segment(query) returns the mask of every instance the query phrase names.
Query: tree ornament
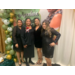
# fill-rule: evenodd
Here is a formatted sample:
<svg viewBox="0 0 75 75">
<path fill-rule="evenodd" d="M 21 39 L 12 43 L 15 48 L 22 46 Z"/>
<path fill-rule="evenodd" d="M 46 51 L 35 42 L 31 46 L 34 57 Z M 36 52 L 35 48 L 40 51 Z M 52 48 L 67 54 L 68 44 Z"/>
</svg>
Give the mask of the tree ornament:
<svg viewBox="0 0 75 75">
<path fill-rule="evenodd" d="M 7 29 L 10 33 L 12 31 L 12 27 L 8 27 Z"/>
<path fill-rule="evenodd" d="M 10 50 L 10 54 L 13 55 L 14 55 L 15 51 L 14 53 L 14 50 Z"/>
<path fill-rule="evenodd" d="M 8 34 L 9 33 L 7 29 L 5 32 L 5 34 Z"/>
<path fill-rule="evenodd" d="M 10 54 L 6 56 L 6 60 L 7 59 L 11 60 L 12 56 Z"/>
<path fill-rule="evenodd" d="M 11 19 L 14 15 L 13 13 L 10 13 L 10 14 Z"/>
<path fill-rule="evenodd" d="M 17 60 L 18 59 L 14 58 L 14 62 L 17 62 Z"/>
<path fill-rule="evenodd" d="M 5 24 L 3 25 L 2 26 L 2 27 L 5 31 L 7 28 L 7 26 Z"/>
<path fill-rule="evenodd" d="M 11 45 L 7 45 L 6 48 L 6 50 L 10 50 L 11 49 Z"/>
</svg>

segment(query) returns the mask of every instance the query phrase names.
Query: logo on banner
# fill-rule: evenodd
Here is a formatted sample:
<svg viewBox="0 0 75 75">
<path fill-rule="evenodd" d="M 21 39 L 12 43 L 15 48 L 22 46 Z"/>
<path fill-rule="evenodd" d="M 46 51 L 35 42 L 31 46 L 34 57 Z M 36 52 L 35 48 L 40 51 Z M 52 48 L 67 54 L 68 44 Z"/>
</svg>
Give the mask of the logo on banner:
<svg viewBox="0 0 75 75">
<path fill-rule="evenodd" d="M 36 18 L 36 17 L 40 19 L 39 9 L 20 9 L 15 11 L 16 15 L 17 20 L 18 19 L 20 19 L 24 22 L 22 23 L 25 24 L 25 20 L 26 18 L 30 18 L 31 20 L 32 25 L 34 25 L 34 18 Z"/>
</svg>

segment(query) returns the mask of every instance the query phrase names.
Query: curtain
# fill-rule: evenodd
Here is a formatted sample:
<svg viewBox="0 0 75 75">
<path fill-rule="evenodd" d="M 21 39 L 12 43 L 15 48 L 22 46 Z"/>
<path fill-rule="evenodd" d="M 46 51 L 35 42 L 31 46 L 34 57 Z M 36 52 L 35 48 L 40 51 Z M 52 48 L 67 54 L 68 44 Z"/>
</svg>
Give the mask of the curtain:
<svg viewBox="0 0 75 75">
<path fill-rule="evenodd" d="M 1 17 L 0 19 L 0 52 L 3 53 L 5 52 L 5 43 L 4 38 L 5 40 L 5 34 L 3 29 L 2 28 L 3 23 Z"/>
<path fill-rule="evenodd" d="M 73 9 L 64 9 L 63 12 L 62 16 L 62 20 L 60 29 L 61 37 L 59 41 L 58 46 L 55 46 L 54 57 L 52 61 L 55 63 L 57 63 L 65 66 L 72 65 L 74 66 L 75 64 L 75 58 L 74 60 L 75 52 L 75 45 L 74 47 L 75 41 L 75 22 L 74 24 L 75 18 L 75 13 Z"/>
</svg>

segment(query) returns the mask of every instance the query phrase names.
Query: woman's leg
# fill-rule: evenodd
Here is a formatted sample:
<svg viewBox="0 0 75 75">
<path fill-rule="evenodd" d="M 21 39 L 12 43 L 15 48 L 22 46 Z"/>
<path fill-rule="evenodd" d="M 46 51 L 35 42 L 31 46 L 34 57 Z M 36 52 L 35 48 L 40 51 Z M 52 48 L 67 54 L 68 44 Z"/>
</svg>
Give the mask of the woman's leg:
<svg viewBox="0 0 75 75">
<path fill-rule="evenodd" d="M 31 57 L 29 57 L 29 63 L 34 64 L 31 59 Z"/>
<path fill-rule="evenodd" d="M 26 64 L 28 62 L 26 56 L 25 58 Z"/>
<path fill-rule="evenodd" d="M 42 63 L 42 59 L 43 61 L 42 56 L 42 48 L 40 48 L 39 57 L 40 55 L 40 63 Z"/>
<path fill-rule="evenodd" d="M 29 66 L 28 59 L 29 58 L 25 57 L 26 65 L 27 66 Z"/>
<path fill-rule="evenodd" d="M 42 55 L 41 48 L 37 48 L 38 59 L 37 64 L 43 63 L 42 62 Z"/>
<path fill-rule="evenodd" d="M 19 62 L 20 66 L 21 65 L 20 56 L 20 52 L 16 52 L 17 58 Z"/>
<path fill-rule="evenodd" d="M 24 52 L 22 50 L 21 52 L 21 58 L 22 62 L 24 62 L 23 55 L 24 57 Z"/>
<path fill-rule="evenodd" d="M 51 62 L 50 58 L 47 58 L 45 57 L 47 64 L 47 66 L 52 66 L 51 63 Z"/>
</svg>

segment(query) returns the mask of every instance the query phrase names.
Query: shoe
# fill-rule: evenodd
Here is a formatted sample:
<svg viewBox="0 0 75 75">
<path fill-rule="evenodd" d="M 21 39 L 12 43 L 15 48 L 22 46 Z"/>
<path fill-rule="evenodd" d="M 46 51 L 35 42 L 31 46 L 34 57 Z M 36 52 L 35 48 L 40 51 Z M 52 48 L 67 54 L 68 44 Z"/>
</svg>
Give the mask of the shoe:
<svg viewBox="0 0 75 75">
<path fill-rule="evenodd" d="M 22 59 L 21 61 L 22 63 L 27 63 L 25 62 L 26 61 L 22 62 Z"/>
<path fill-rule="evenodd" d="M 47 66 L 46 62 L 45 64 L 44 62 L 43 66 Z"/>
<path fill-rule="evenodd" d="M 34 64 L 36 64 L 31 61 L 29 61 L 29 63 Z"/>
<path fill-rule="evenodd" d="M 22 64 L 19 64 L 20 67 Z"/>
<path fill-rule="evenodd" d="M 52 64 L 52 66 L 60 66 L 62 65 L 56 64 Z"/>
<path fill-rule="evenodd" d="M 26 66 L 29 66 L 29 64 L 30 63 L 26 62 Z"/>
</svg>

